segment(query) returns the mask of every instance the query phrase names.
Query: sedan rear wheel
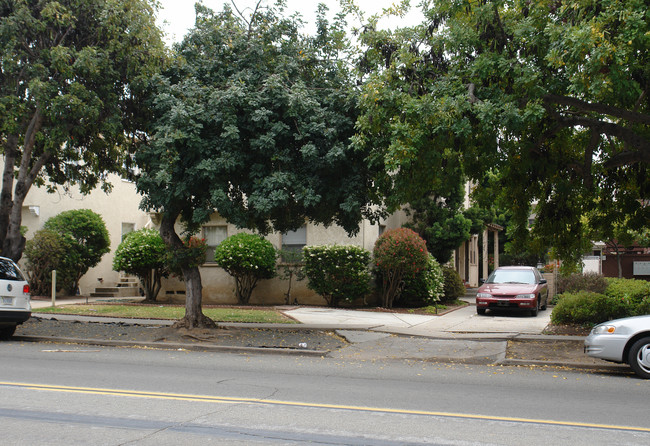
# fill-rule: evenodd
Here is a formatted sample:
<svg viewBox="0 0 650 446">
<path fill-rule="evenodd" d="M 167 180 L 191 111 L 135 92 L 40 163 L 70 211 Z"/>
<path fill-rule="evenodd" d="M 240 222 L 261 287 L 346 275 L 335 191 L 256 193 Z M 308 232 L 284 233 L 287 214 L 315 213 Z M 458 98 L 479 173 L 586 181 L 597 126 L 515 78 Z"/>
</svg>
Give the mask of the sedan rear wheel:
<svg viewBox="0 0 650 446">
<path fill-rule="evenodd" d="M 646 379 L 650 379 L 650 337 L 645 337 L 635 342 L 630 349 L 628 356 L 628 363 L 636 374 L 642 378 Z"/>
</svg>

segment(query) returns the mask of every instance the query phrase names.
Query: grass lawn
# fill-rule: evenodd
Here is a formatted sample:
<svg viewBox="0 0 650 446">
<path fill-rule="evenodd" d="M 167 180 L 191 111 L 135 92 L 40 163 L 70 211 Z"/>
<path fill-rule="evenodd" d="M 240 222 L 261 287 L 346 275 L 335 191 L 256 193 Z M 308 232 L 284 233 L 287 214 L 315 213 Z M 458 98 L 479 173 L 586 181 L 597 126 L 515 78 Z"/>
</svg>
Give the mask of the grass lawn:
<svg viewBox="0 0 650 446">
<path fill-rule="evenodd" d="M 149 319 L 166 319 L 177 320 L 183 317 L 185 313 L 185 308 L 180 306 L 136 305 L 102 304 L 89 304 L 85 305 L 64 305 L 57 307 L 51 307 L 35 309 L 33 313 L 68 314 L 94 316 L 104 316 Z M 274 310 L 267 310 L 232 308 L 203 308 L 203 314 L 217 322 L 277 323 L 293 324 L 298 322 Z"/>
</svg>

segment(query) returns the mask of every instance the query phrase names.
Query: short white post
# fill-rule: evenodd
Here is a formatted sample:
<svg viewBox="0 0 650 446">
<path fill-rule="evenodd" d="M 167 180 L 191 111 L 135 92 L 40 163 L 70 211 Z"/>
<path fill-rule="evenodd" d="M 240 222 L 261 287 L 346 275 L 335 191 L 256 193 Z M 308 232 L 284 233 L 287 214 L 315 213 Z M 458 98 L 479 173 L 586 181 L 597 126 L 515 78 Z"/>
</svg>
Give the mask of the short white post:
<svg viewBox="0 0 650 446">
<path fill-rule="evenodd" d="M 51 294 L 52 306 L 53 308 L 56 304 L 56 270 L 52 270 L 52 287 Z"/>
</svg>

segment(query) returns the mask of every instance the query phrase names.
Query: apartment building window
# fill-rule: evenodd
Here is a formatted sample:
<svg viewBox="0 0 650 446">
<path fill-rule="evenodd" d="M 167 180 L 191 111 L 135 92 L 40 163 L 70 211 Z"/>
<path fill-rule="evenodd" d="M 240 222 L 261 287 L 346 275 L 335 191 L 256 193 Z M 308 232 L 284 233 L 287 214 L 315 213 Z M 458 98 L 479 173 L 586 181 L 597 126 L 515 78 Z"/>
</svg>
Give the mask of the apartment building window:
<svg viewBox="0 0 650 446">
<path fill-rule="evenodd" d="M 135 229 L 135 225 L 136 224 L 132 223 L 123 222 L 122 224 L 121 233 L 121 240 L 125 240 L 124 239 L 129 233 L 134 231 Z"/>
<path fill-rule="evenodd" d="M 213 262 L 216 248 L 221 242 L 227 238 L 227 226 L 223 225 L 224 226 L 205 226 L 202 228 L 203 236 L 206 242 L 207 247 L 206 256 L 206 262 Z"/>
</svg>

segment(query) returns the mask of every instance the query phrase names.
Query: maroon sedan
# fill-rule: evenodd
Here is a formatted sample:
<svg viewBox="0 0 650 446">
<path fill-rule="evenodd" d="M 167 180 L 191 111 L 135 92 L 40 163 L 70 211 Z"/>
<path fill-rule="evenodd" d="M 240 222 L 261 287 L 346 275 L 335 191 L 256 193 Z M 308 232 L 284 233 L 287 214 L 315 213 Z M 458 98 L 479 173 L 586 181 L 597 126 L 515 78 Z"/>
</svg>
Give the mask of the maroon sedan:
<svg viewBox="0 0 650 446">
<path fill-rule="evenodd" d="M 539 310 L 545 310 L 547 306 L 548 293 L 547 282 L 536 268 L 523 266 L 498 267 L 479 288 L 477 293 L 476 304 L 478 314 L 485 314 L 487 309 L 506 309 L 529 310 L 532 316 L 536 316 Z"/>
</svg>

